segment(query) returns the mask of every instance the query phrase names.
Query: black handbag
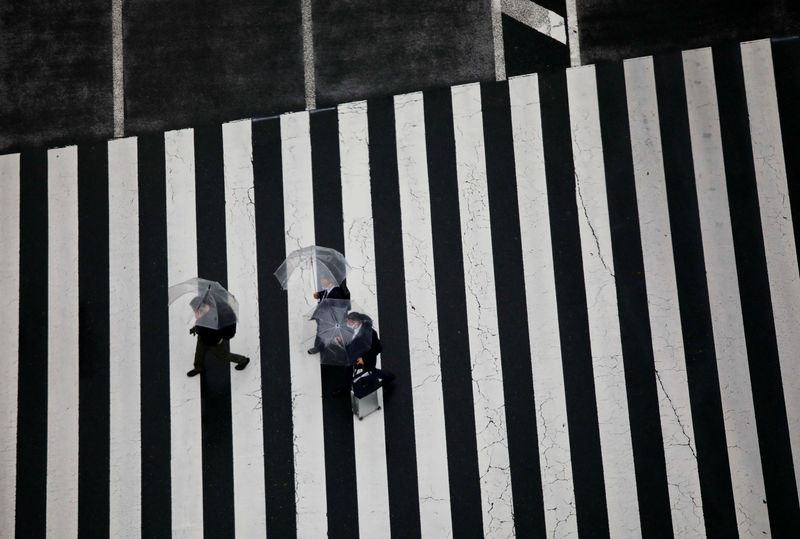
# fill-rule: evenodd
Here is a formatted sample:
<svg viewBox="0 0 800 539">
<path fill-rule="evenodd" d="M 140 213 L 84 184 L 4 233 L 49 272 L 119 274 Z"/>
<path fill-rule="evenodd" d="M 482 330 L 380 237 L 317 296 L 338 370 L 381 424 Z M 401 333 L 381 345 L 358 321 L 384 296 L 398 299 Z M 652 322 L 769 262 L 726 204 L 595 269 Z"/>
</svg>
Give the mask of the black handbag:
<svg viewBox="0 0 800 539">
<path fill-rule="evenodd" d="M 353 393 L 356 398 L 362 398 L 370 394 L 380 388 L 381 385 L 379 377 L 371 371 L 367 371 L 355 376 L 352 383 Z"/>
</svg>

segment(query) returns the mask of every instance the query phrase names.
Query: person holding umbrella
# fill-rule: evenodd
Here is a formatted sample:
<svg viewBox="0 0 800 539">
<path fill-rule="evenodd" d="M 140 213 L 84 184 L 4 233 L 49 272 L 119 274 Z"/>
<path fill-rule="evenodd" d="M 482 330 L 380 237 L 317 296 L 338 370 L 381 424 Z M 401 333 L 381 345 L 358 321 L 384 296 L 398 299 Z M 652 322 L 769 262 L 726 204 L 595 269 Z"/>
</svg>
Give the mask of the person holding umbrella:
<svg viewBox="0 0 800 539">
<path fill-rule="evenodd" d="M 337 287 L 329 275 L 322 275 L 319 280 L 321 290 L 313 293 L 313 297 L 318 300 L 318 306 L 315 312 L 325 308 L 322 302 L 328 302 L 332 300 L 347 300 L 347 307 L 349 307 L 350 294 L 346 287 L 346 280 L 344 280 Z M 324 348 L 324 344 L 318 335 L 313 346 L 307 350 L 308 354 L 315 354 L 321 352 Z"/>
<path fill-rule="evenodd" d="M 291 277 L 296 274 L 306 275 L 312 278 L 311 282 L 315 290 L 312 294 L 313 298 L 317 300 L 317 306 L 311 318 L 317 320 L 324 316 L 328 307 L 327 303 L 333 300 L 349 300 L 350 294 L 346 286 L 346 277 L 349 266 L 343 254 L 334 249 L 322 246 L 312 245 L 292 251 L 275 271 L 274 275 L 284 290 L 288 290 Z M 313 345 L 308 350 L 308 354 L 316 354 L 322 352 L 327 344 L 318 332 Z M 337 311 L 338 306 L 332 308 Z"/>
<path fill-rule="evenodd" d="M 187 376 L 192 377 L 204 371 L 206 354 L 210 352 L 218 359 L 236 364 L 236 370 L 243 370 L 250 363 L 250 358 L 229 352 L 229 341 L 235 336 L 237 319 L 238 303 L 233 295 L 218 283 L 198 278 L 194 278 L 169 288 L 169 304 L 173 303 L 180 297 L 191 293 L 195 296 L 188 303 L 194 314 L 194 324 L 189 330 L 190 335 L 197 336 L 197 342 L 194 359 L 193 369 L 187 372 Z"/>
<path fill-rule="evenodd" d="M 354 311 L 347 314 L 346 319 L 346 326 L 351 333 L 345 347 L 347 356 L 354 370 L 361 370 L 374 376 L 379 380 L 381 386 L 389 385 L 397 378 L 390 370 L 377 368 L 377 358 L 382 350 L 382 345 L 377 332 L 373 327 L 371 318 L 364 314 Z M 352 378 L 352 372 L 346 385 L 334 391 L 333 396 L 340 396 L 348 392 Z"/>
</svg>

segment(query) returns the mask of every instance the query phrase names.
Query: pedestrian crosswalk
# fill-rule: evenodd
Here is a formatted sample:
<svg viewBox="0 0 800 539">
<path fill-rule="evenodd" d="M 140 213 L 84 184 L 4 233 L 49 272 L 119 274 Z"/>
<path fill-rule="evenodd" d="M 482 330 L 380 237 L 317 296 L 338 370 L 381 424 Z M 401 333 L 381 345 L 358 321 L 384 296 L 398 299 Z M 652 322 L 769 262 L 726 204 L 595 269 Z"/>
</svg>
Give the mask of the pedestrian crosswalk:
<svg viewBox="0 0 800 539">
<path fill-rule="evenodd" d="M 344 104 L 334 108 L 0 157 L 0 287 L 4 384 L 0 390 L 0 528 L 10 536 L 215 537 L 489 537 L 784 536 L 800 526 L 800 372 L 795 358 L 800 347 L 800 275 L 797 252 L 798 165 L 790 145 L 800 139 L 800 81 L 796 76 L 800 39 L 722 46 Z M 315 243 L 343 251 L 351 266 L 348 282 L 353 298 L 374 320 L 383 344 L 382 364 L 399 377 L 382 395 L 383 409 L 358 421 L 347 400 L 330 396 L 342 377 L 305 352 L 302 321 L 314 301 L 301 277 L 282 292 L 272 274 L 289 251 Z M 241 320 L 231 349 L 254 359 L 243 372 L 211 361 L 203 378 L 187 378 L 195 350 L 184 313 L 167 307 L 167 286 L 197 276 L 219 281 L 239 299 Z"/>
</svg>

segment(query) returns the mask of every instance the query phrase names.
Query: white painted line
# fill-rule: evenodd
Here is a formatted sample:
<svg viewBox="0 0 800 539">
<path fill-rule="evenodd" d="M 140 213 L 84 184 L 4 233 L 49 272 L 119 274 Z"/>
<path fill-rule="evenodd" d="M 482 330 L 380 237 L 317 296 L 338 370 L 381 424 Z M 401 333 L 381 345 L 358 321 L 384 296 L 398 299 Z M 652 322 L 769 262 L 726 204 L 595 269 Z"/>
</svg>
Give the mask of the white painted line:
<svg viewBox="0 0 800 539">
<path fill-rule="evenodd" d="M 525 281 L 538 440 L 547 537 L 577 537 L 577 525 L 561 350 L 547 191 L 538 83 L 538 77 L 532 76 L 510 78 L 509 82 L 522 252 Z"/>
<path fill-rule="evenodd" d="M 302 33 L 303 43 L 304 81 L 306 108 L 307 110 L 316 109 L 316 104 L 315 61 L 313 35 L 312 10 L 312 0 L 301 0 Z"/>
<path fill-rule="evenodd" d="M 411 380 L 414 412 L 417 469 L 420 503 L 420 523 L 423 536 L 438 537 L 452 537 L 448 468 L 441 373 L 431 221 L 431 209 L 426 154 L 424 107 L 421 92 L 394 97 L 398 178 L 402 228 L 402 242 L 405 278 Z"/>
<path fill-rule="evenodd" d="M 502 13 L 535 30 L 563 44 L 567 45 L 567 39 L 565 26 L 565 22 L 563 17 L 529 0 L 501 0 L 502 8 Z"/>
<path fill-rule="evenodd" d="M 598 419 L 610 532 L 612 536 L 636 536 L 641 534 L 636 487 L 624 365 L 623 360 L 605 180 L 604 163 L 595 72 L 594 66 L 567 69 L 567 77 L 575 179 L 577 212 L 579 224 Z"/>
<path fill-rule="evenodd" d="M 570 57 L 570 66 L 575 67 L 581 65 L 580 45 L 576 0 L 566 0 L 567 26 L 567 42 L 569 47 Z"/>
<path fill-rule="evenodd" d="M 720 388 L 737 521 L 740 535 L 769 533 L 769 520 L 763 479 L 739 290 L 721 137 L 711 48 L 683 51 L 683 62 L 698 205 Z"/>
<path fill-rule="evenodd" d="M 339 106 L 338 111 L 345 255 L 351 268 L 348 278 L 348 287 L 353 298 L 357 298 L 363 310 L 372 317 L 380 334 L 377 305 L 375 257 L 370 183 L 368 119 L 366 102 L 357 102 Z M 384 422 L 382 413 L 370 415 L 354 424 L 354 437 L 358 507 L 359 537 L 386 537 L 390 532 L 388 487 Z"/>
<path fill-rule="evenodd" d="M 0 358 L 0 372 L 4 372 L 4 381 L 0 388 L 0 465 L 0 529 L 9 531 L 15 528 L 17 445 L 17 419 L 19 346 L 20 226 L 20 154 L 0 155 L 0 183 L 3 187 L 3 194 L 0 198 L 0 294 L 4 306 L 0 313 L 0 325 L 3 329 L 0 339 L 0 350 L 4 351 Z"/>
<path fill-rule="evenodd" d="M 79 312 L 78 219 L 78 196 L 77 147 L 73 146 L 48 151 L 48 327 L 41 330 L 47 332 L 48 343 L 47 458 L 46 527 L 48 536 L 76 537 L 78 529 L 78 481 L 79 409 L 79 333 L 78 322 Z"/>
<path fill-rule="evenodd" d="M 668 208 L 653 63 L 652 56 L 626 61 L 624 65 L 633 161 L 643 258 L 644 264 L 659 406 L 674 536 L 679 537 L 705 537 L 705 528 L 687 376 Z"/>
<path fill-rule="evenodd" d="M 504 51 L 504 45 L 502 21 L 502 0 L 491 0 L 491 15 L 493 31 L 493 38 L 496 80 L 506 80 L 506 73 Z"/>
<path fill-rule="evenodd" d="M 108 142 L 109 203 L 109 278 L 110 442 L 110 503 L 109 536 L 114 537 L 141 537 L 141 502 L 142 488 L 141 465 L 141 389 L 139 251 L 138 172 L 137 141 L 134 137 Z"/>
<path fill-rule="evenodd" d="M 499 342 L 494 270 L 491 262 L 493 256 L 491 236 L 485 151 L 483 135 L 480 88 L 477 83 L 452 88 L 452 95 L 458 186 L 465 284 L 465 298 L 467 311 L 479 469 L 483 513 L 484 535 L 488 537 L 510 537 L 514 535 L 513 506 L 505 415 L 503 377 Z"/>
<path fill-rule="evenodd" d="M 202 434 L 200 378 L 188 378 L 185 373 L 192 368 L 196 341 L 188 332 L 193 315 L 184 301 L 178 301 L 169 308 L 170 396 L 172 527 L 173 537 L 202 537 L 203 530 Z M 197 276 L 197 254 L 194 144 L 193 129 L 165 132 L 168 271 L 168 284 L 173 285 Z"/>
<path fill-rule="evenodd" d="M 773 314 L 779 354 L 782 381 L 794 466 L 796 486 L 800 489 L 800 362 L 800 279 L 789 196 L 770 41 L 766 39 L 743 44 L 741 48 L 760 212 L 771 295 Z"/>
<path fill-rule="evenodd" d="M 112 60 L 113 64 L 112 79 L 113 108 L 114 128 L 114 137 L 124 137 L 125 113 L 124 88 L 124 58 L 123 23 L 122 8 L 123 0 L 112 0 Z"/>
<path fill-rule="evenodd" d="M 237 353 L 250 357 L 251 361 L 244 371 L 231 370 L 231 396 L 235 529 L 237 538 L 262 537 L 266 535 L 264 448 L 262 409 L 258 286 L 254 194 L 253 179 L 251 122 L 247 120 L 222 125 L 223 142 L 227 252 L 228 290 L 238 298 L 240 306 L 236 337 L 230 343 Z"/>
<path fill-rule="evenodd" d="M 325 463 L 321 390 L 321 376 L 318 356 L 308 356 L 303 338 L 304 321 L 316 301 L 311 296 L 316 286 L 311 271 L 301 275 L 297 271 L 290 281 L 288 290 L 289 342 L 291 368 L 292 408 L 294 434 L 296 515 L 298 537 L 324 537 L 327 533 L 327 513 Z M 307 112 L 281 115 L 282 159 L 286 253 L 315 243 L 313 194 L 309 116 Z"/>
</svg>

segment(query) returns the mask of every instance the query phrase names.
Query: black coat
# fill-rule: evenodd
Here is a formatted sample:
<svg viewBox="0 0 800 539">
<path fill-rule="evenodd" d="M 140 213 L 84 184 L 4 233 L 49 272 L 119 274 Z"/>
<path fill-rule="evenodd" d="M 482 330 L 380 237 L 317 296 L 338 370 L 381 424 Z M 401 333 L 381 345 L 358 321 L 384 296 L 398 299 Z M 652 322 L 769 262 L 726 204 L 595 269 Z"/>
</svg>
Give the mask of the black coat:
<svg viewBox="0 0 800 539">
<path fill-rule="evenodd" d="M 198 336 L 206 346 L 213 346 L 217 344 L 223 339 L 228 340 L 232 339 L 236 333 L 236 323 L 233 323 L 219 329 L 213 329 L 198 325 L 193 328 Z M 221 305 L 218 309 L 218 318 L 209 321 L 209 325 L 213 325 L 217 323 L 217 319 L 226 320 L 235 320 L 235 316 L 228 305 Z"/>
<path fill-rule="evenodd" d="M 213 346 L 217 344 L 223 339 L 228 340 L 232 339 L 235 335 L 236 331 L 236 323 L 223 328 L 217 329 L 213 329 L 200 326 L 195 326 L 196 333 L 206 346 Z"/>
<path fill-rule="evenodd" d="M 349 291 L 338 286 L 331 289 L 327 294 L 325 290 L 318 291 L 318 302 L 320 302 L 324 299 L 350 299 Z"/>
<path fill-rule="evenodd" d="M 372 338 L 368 350 L 362 335 L 358 335 L 348 346 L 348 353 L 352 355 L 359 354 L 354 359 L 357 357 L 363 358 L 364 365 L 361 368 L 365 371 L 370 371 L 376 369 L 377 357 L 381 352 L 382 348 L 381 342 L 376 331 L 370 328 Z"/>
</svg>

